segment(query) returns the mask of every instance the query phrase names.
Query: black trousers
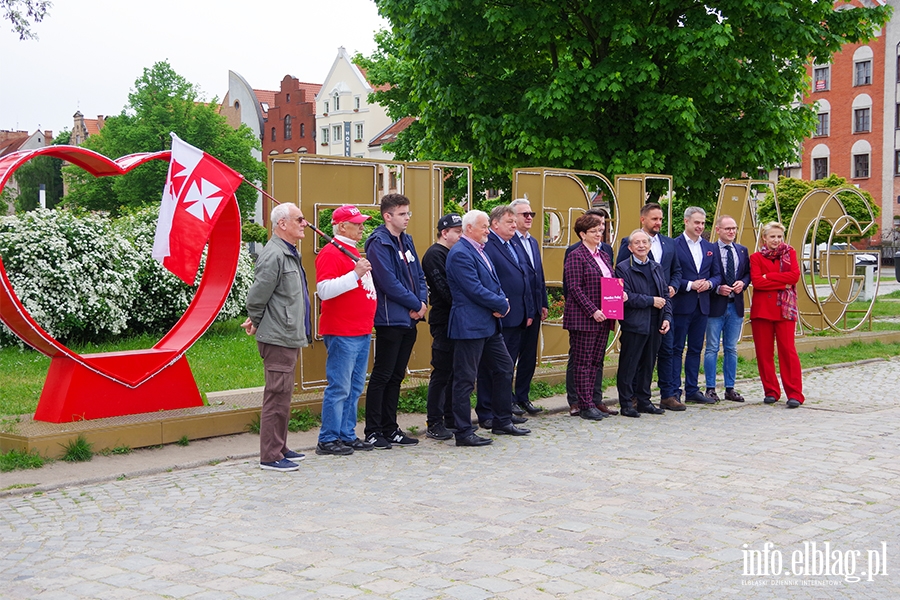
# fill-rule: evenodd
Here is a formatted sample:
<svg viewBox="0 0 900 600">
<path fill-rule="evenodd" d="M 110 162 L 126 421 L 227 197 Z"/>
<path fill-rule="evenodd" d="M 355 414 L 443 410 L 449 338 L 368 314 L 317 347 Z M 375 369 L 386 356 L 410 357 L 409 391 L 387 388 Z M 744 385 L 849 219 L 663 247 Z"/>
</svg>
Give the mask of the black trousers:
<svg viewBox="0 0 900 600">
<path fill-rule="evenodd" d="M 452 411 L 453 352 L 454 348 L 454 340 L 447 338 L 447 325 L 431 325 L 430 329 L 432 337 L 432 357 L 431 361 L 432 369 L 428 385 L 426 422 L 430 426 L 444 423 L 448 424 L 454 422 Z"/>
<path fill-rule="evenodd" d="M 401 384 L 405 376 L 408 363 L 417 335 L 417 328 L 376 326 L 375 354 L 372 371 L 366 392 L 366 417 L 365 436 L 378 433 L 388 436 L 398 429 L 397 412 Z"/>
<path fill-rule="evenodd" d="M 493 423 L 496 428 L 511 424 L 511 393 L 513 365 L 501 333 L 497 332 L 492 336 L 484 338 L 454 340 L 453 413 L 457 428 L 456 439 L 464 439 L 474 432 L 471 421 L 471 410 L 470 397 L 474 389 L 479 367 L 483 364 L 491 378 Z"/>
<path fill-rule="evenodd" d="M 514 389 L 514 401 L 521 404 L 529 399 L 530 388 L 536 368 L 537 358 L 537 351 L 541 327 L 540 314 L 534 318 L 531 326 L 525 328 L 521 339 L 519 352 L 517 357 L 513 357 L 516 364 L 516 371 Z"/>
<path fill-rule="evenodd" d="M 493 418 L 492 404 L 495 393 L 493 376 L 486 364 L 483 361 L 478 370 L 477 379 L 477 399 L 475 411 L 480 423 Z M 519 353 L 524 335 L 525 329 L 520 327 L 502 328 L 502 338 L 512 365 L 515 365 L 516 359 Z M 512 368 L 510 368 L 510 389 L 499 392 L 505 395 L 509 395 L 511 402 L 513 393 L 512 384 Z"/>
<path fill-rule="evenodd" d="M 652 373 L 662 336 L 658 331 L 653 331 L 647 335 L 623 331 L 620 340 L 621 344 L 617 375 L 617 387 L 620 404 L 623 408 L 629 406 L 631 398 L 636 398 L 639 407 L 650 405 Z"/>
</svg>

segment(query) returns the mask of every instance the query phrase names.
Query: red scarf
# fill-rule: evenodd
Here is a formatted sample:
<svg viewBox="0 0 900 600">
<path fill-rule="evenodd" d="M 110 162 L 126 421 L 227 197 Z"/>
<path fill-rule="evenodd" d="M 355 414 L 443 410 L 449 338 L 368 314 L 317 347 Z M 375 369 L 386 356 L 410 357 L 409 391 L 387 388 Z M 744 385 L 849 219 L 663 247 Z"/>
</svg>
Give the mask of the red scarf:
<svg viewBox="0 0 900 600">
<path fill-rule="evenodd" d="M 777 305 L 781 307 L 782 313 L 782 317 L 787 320 L 797 321 L 798 315 L 798 299 L 795 284 L 789 287 L 781 289 L 777 292 Z M 765 247 L 759 251 L 766 258 L 772 260 L 780 260 L 780 272 L 786 272 L 791 270 L 790 246 L 783 242 L 773 250 Z"/>
</svg>

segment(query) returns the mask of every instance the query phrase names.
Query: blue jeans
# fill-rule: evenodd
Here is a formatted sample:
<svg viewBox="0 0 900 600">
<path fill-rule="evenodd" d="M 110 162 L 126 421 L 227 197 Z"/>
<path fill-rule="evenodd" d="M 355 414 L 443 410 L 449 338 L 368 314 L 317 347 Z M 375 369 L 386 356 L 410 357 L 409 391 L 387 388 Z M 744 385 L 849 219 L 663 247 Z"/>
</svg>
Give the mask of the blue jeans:
<svg viewBox="0 0 900 600">
<path fill-rule="evenodd" d="M 734 303 L 729 303 L 724 314 L 719 317 L 710 317 L 707 322 L 706 341 L 704 360 L 704 369 L 707 388 L 715 388 L 717 361 L 720 339 L 723 347 L 723 374 L 726 388 L 733 388 L 735 384 L 737 361 L 737 345 L 739 341 L 743 324 L 743 315 L 737 314 Z"/>
<path fill-rule="evenodd" d="M 327 351 L 326 370 L 327 386 L 324 392 L 322 406 L 322 422 L 318 442 L 325 443 L 340 439 L 349 443 L 358 438 L 355 431 L 358 401 L 365 384 L 371 335 L 355 336 L 344 336 L 324 335 L 324 341 Z"/>
</svg>

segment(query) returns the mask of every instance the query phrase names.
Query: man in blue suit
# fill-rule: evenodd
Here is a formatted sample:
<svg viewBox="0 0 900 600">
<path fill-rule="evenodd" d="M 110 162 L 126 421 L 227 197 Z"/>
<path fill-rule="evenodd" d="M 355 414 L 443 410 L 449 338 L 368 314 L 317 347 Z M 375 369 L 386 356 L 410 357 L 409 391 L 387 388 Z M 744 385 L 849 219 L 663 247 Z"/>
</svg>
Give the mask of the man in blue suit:
<svg viewBox="0 0 900 600">
<path fill-rule="evenodd" d="M 532 314 L 533 322 L 526 329 L 521 342 L 517 363 L 514 399 L 514 412 L 518 408 L 532 414 L 540 413 L 542 409 L 533 405 L 529 398 L 530 387 L 537 364 L 537 351 L 542 322 L 547 319 L 549 304 L 539 243 L 529 232 L 536 215 L 526 197 L 510 202 L 510 207 L 515 211 L 517 232 L 515 237 L 527 256 L 526 271 L 532 292 L 534 310 Z"/>
<path fill-rule="evenodd" d="M 700 207 L 688 207 L 684 213 L 685 232 L 675 240 L 676 257 L 681 267 L 681 280 L 677 286 L 673 304 L 674 324 L 674 355 L 672 377 L 678 384 L 680 395 L 682 360 L 684 356 L 684 390 L 686 402 L 706 404 L 715 402 L 701 393 L 698 386 L 699 368 L 709 312 L 711 291 L 722 284 L 719 247 L 701 238 L 705 228 L 706 212 Z M 687 342 L 687 355 L 683 354 Z"/>
<path fill-rule="evenodd" d="M 661 265 L 664 278 L 668 286 L 669 299 L 673 299 L 681 278 L 681 262 L 676 259 L 675 240 L 660 233 L 663 221 L 663 209 L 658 203 L 646 203 L 640 210 L 640 227 L 650 237 L 651 247 L 649 258 Z M 660 391 L 660 407 L 672 411 L 682 411 L 687 408 L 679 399 L 678 390 L 680 378 L 680 365 L 678 370 L 679 376 L 673 378 L 674 342 L 674 328 L 670 328 L 662 337 L 657 356 L 658 383 Z M 622 240 L 616 263 L 620 263 L 632 256 L 629 246 L 629 237 Z"/>
<path fill-rule="evenodd" d="M 510 304 L 497 276 L 492 262 L 483 249 L 488 240 L 489 220 L 485 212 L 472 210 L 463 216 L 463 235 L 450 251 L 446 261 L 447 278 L 453 300 L 448 323 L 447 337 L 454 340 L 453 412 L 456 428 L 456 446 L 481 446 L 490 444 L 493 440 L 475 435 L 471 420 L 470 396 L 474 388 L 479 366 L 483 361 L 491 376 L 493 396 L 492 410 L 493 414 L 492 434 L 523 435 L 530 433 L 528 429 L 516 427 L 511 421 L 511 396 L 513 364 L 503 340 L 500 319 L 510 312 Z"/>
<path fill-rule="evenodd" d="M 716 226 L 718 256 L 721 260 L 722 276 L 723 281 L 713 292 L 710 298 L 710 306 L 706 334 L 706 346 L 704 358 L 704 368 L 706 383 L 706 397 L 714 401 L 719 401 L 716 389 L 717 356 L 721 339 L 723 350 L 723 371 L 725 390 L 724 396 L 726 400 L 744 402 L 744 397 L 734 389 L 737 364 L 737 345 L 740 339 L 745 314 L 744 293 L 750 283 L 749 252 L 745 246 L 735 243 L 737 231 L 736 221 L 728 215 L 722 215 L 717 219 Z"/>
<path fill-rule="evenodd" d="M 490 230 L 484 251 L 490 259 L 495 269 L 495 273 L 510 305 L 509 312 L 501 318 L 501 324 L 503 339 L 513 364 L 519 360 L 523 339 L 528 327 L 532 325 L 536 312 L 531 286 L 527 273 L 527 257 L 523 249 L 516 240 L 516 219 L 514 209 L 506 205 L 494 207 L 490 215 Z M 486 429 L 492 429 L 493 382 L 487 365 L 483 365 L 479 368 L 477 380 L 477 403 L 475 409 L 480 425 Z M 523 423 L 527 420 L 514 415 L 512 421 L 516 424 Z M 517 386 L 521 375 L 517 374 Z M 513 394 L 511 389 L 505 394 Z"/>
</svg>

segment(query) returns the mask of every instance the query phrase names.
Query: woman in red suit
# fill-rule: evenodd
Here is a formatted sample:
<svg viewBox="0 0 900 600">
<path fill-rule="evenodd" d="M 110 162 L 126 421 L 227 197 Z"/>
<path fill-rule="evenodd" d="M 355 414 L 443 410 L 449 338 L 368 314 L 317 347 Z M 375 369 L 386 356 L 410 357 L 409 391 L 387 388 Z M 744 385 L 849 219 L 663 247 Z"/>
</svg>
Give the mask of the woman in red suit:
<svg viewBox="0 0 900 600">
<path fill-rule="evenodd" d="M 795 345 L 794 334 L 798 317 L 796 284 L 801 276 L 795 250 L 784 242 L 784 226 L 774 221 L 764 225 L 761 233 L 762 249 L 750 256 L 750 269 L 753 292 L 750 317 L 758 368 L 765 395 L 764 402 L 769 405 L 777 402 L 781 394 L 774 363 L 775 342 L 777 342 L 780 373 L 789 408 L 799 407 L 804 401 L 801 366 Z"/>
<path fill-rule="evenodd" d="M 563 328 L 569 332 L 570 356 L 574 373 L 574 381 L 581 418 L 598 421 L 617 412 L 606 407 L 602 401 L 595 404 L 593 391 L 598 371 L 602 371 L 611 322 L 600 308 L 602 277 L 616 277 L 610 256 L 600 248 L 605 227 L 605 218 L 595 214 L 584 214 L 575 221 L 574 230 L 583 243 L 575 248 L 566 256 L 564 264 L 564 279 L 567 289 L 563 318 Z"/>
</svg>

